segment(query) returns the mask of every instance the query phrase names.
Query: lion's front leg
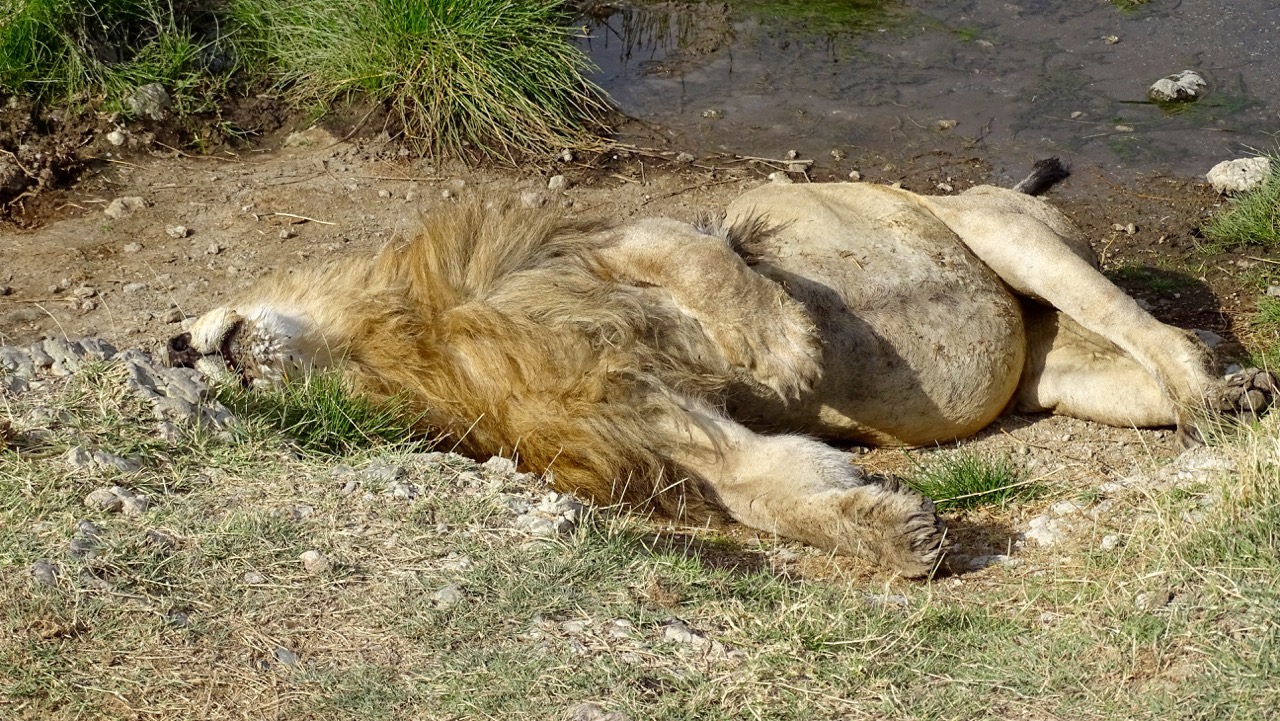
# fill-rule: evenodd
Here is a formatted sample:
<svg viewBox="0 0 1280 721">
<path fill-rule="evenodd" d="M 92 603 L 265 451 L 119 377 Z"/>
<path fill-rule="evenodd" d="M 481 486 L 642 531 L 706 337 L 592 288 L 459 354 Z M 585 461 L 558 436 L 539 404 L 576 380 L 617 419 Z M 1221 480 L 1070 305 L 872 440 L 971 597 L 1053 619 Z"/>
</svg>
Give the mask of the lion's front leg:
<svg viewBox="0 0 1280 721">
<path fill-rule="evenodd" d="M 874 482 L 866 478 L 846 454 L 816 441 L 798 436 L 769 436 L 756 434 L 733 421 L 704 410 L 692 411 L 692 422 L 686 434 L 685 452 L 677 461 L 700 474 L 710 483 L 733 519 L 751 527 L 793 539 L 839 554 L 859 557 L 913 578 L 930 574 L 945 552 L 945 526 L 937 515 L 932 501 L 893 482 Z"/>
<path fill-rule="evenodd" d="M 781 287 L 751 270 L 722 239 L 698 232 L 693 226 L 673 220 L 653 219 L 634 223 L 619 230 L 617 240 L 600 252 L 599 258 L 609 272 L 622 282 L 655 286 L 666 290 L 683 313 L 696 320 L 727 362 L 784 399 L 797 397 L 811 389 L 821 373 L 822 349 L 816 326 L 803 306 L 789 297 Z"/>
</svg>

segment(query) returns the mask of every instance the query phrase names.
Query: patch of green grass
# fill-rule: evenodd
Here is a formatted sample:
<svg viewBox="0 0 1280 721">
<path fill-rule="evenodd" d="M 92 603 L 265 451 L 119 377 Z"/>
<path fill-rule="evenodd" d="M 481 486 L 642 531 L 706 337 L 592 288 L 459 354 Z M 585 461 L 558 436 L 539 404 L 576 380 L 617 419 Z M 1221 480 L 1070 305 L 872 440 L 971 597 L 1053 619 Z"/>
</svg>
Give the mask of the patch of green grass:
<svg viewBox="0 0 1280 721">
<path fill-rule="evenodd" d="M 1134 11 L 1150 2 L 1150 0 L 1110 0 L 1111 4 L 1123 11 Z"/>
<path fill-rule="evenodd" d="M 161 83 L 172 100 L 171 112 L 178 116 L 216 112 L 237 88 L 272 86 L 305 109 L 327 109 L 336 102 L 351 101 L 387 106 L 405 137 L 422 151 L 471 155 L 487 153 L 502 157 L 599 144 L 607 107 L 602 93 L 582 76 L 588 60 L 571 44 L 567 10 L 557 0 L 231 0 L 210 4 L 168 0 L 110 0 L 88 3 L 71 0 L 5 0 L 0 3 L 0 90 L 33 96 L 43 101 L 131 114 L 128 100 L 141 85 Z"/>
<path fill-rule="evenodd" d="M 230 0 L 229 15 L 239 27 L 238 45 L 250 66 L 271 77 L 295 103 L 326 106 L 337 101 L 362 98 L 389 106 L 407 139 L 425 150 L 468 154 L 477 149 L 503 157 L 592 144 L 606 108 L 600 92 L 581 76 L 588 61 L 569 41 L 564 4 L 550 0 L 306 0 Z"/>
<path fill-rule="evenodd" d="M 219 39 L 203 39 L 193 28 L 208 21 L 211 14 L 190 3 L 175 4 L 164 0 L 112 0 L 90 3 L 73 0 L 11 0 L 0 7 L 0 88 L 51 102 L 102 105 L 105 109 L 130 114 L 126 98 L 139 86 L 157 82 L 164 85 L 171 98 L 173 113 L 186 114 L 211 111 L 224 91 L 230 67 L 219 68 Z"/>
<path fill-rule="evenodd" d="M 470 461 L 385 452 L 423 492 L 413 500 L 393 498 L 376 488 L 346 494 L 336 464 L 358 466 L 373 447 L 347 458 L 291 453 L 278 426 L 251 422 L 234 443 L 199 429 L 174 442 L 156 438 L 151 408 L 122 393 L 123 374 L 107 365 L 17 396 L 0 396 L 0 412 L 23 438 L 38 432 L 52 448 L 75 441 L 128 446 L 147 457 L 142 471 L 123 479 L 100 468 L 77 469 L 27 446 L 0 456 L 0 717 L 61 720 L 129 717 L 234 719 L 270 713 L 288 719 L 563 718 L 584 700 L 641 720 L 890 718 L 1267 719 L 1280 702 L 1280 590 L 1280 468 L 1274 451 L 1280 415 L 1213 450 L 1228 461 L 1221 477 L 1106 494 L 1118 516 L 1102 513 L 1058 549 L 1013 548 L 1017 562 L 930 582 L 906 581 L 768 537 L 743 544 L 730 534 L 666 526 L 610 510 L 589 512 L 571 535 L 536 540 L 517 530 L 502 495 L 533 492 L 529 478 L 491 477 Z M 85 508 L 86 488 L 151 482 L 153 506 L 138 517 Z M 90 555 L 68 553 L 80 519 L 88 517 L 101 529 Z M 928 467 L 977 466 L 1007 482 L 1015 471 L 963 456 Z M 323 551 L 334 567 L 309 574 L 297 557 L 310 548 Z M 40 558 L 59 569 L 53 585 L 38 583 L 30 568 Z M 1123 532 L 1125 544 L 1099 552 L 1095 532 Z M 1005 514 L 973 514 L 996 517 L 986 532 L 1003 542 Z M 434 596 L 447 585 L 459 589 L 457 602 L 442 604 Z M 1068 468 L 1052 471 L 1055 484 L 1074 481 Z M 679 621 L 693 636 L 669 633 Z"/>
<path fill-rule="evenodd" d="M 1212 243 L 1205 249 L 1214 252 L 1247 245 L 1258 245 L 1270 248 L 1280 247 L 1280 154 L 1268 155 L 1271 162 L 1271 175 L 1262 186 L 1240 197 L 1233 199 L 1228 207 L 1216 215 L 1204 229 L 1204 234 Z"/>
<path fill-rule="evenodd" d="M 993 506 L 1002 507 L 1015 500 L 1029 500 L 1043 495 L 1044 487 L 1037 482 L 1027 479 L 1024 470 L 1007 459 L 987 459 L 965 451 L 920 465 L 907 481 L 914 489 L 934 500 L 939 510 L 962 510 Z"/>
<path fill-rule="evenodd" d="M 243 422 L 260 427 L 253 432 L 261 433 L 263 429 L 280 431 L 291 439 L 305 452 L 334 456 L 341 456 L 380 446 L 405 446 L 425 441 L 420 423 L 421 415 L 413 412 L 403 399 L 374 400 L 351 392 L 340 374 L 335 372 L 316 372 L 302 380 L 268 388 L 251 390 L 231 383 L 216 385 L 217 398 Z"/>
</svg>

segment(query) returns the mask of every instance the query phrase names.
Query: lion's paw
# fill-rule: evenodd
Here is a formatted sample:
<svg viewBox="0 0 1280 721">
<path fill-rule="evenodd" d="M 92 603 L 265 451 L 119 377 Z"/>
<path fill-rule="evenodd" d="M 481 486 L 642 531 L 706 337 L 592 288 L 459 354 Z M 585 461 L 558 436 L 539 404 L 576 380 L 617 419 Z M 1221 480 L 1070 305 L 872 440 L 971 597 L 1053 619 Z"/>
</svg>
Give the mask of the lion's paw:
<svg viewBox="0 0 1280 721">
<path fill-rule="evenodd" d="M 822 373 L 822 344 L 817 328 L 802 305 L 778 289 L 776 295 L 762 300 L 760 312 L 752 314 L 753 323 L 723 324 L 709 330 L 727 360 L 733 365 L 744 370 L 751 379 L 773 391 L 784 400 L 797 398 L 812 389 Z"/>
<path fill-rule="evenodd" d="M 1273 405 L 1280 390 L 1280 383 L 1271 372 L 1257 368 L 1249 368 L 1225 376 L 1219 408 L 1222 412 L 1231 413 L 1247 418 L 1257 418 Z"/>
<path fill-rule="evenodd" d="M 849 522 L 846 532 L 854 536 L 837 542 L 835 550 L 864 557 L 908 577 L 928 576 L 938 565 L 946 551 L 946 525 L 937 514 L 933 501 L 891 480 L 880 484 L 871 483 L 849 492 L 842 499 L 840 512 Z"/>
</svg>

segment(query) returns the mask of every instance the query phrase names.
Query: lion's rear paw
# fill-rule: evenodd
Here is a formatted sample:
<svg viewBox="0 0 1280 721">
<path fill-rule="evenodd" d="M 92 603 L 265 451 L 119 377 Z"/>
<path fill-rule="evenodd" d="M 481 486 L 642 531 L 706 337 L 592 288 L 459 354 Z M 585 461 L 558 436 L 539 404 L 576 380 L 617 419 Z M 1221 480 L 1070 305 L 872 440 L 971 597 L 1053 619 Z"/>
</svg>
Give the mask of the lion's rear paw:
<svg viewBox="0 0 1280 721">
<path fill-rule="evenodd" d="M 1268 371 L 1256 368 L 1249 368 L 1226 376 L 1219 409 L 1223 412 L 1236 414 L 1242 417 L 1251 419 L 1261 416 L 1275 401 L 1277 395 L 1280 391 L 1280 386 L 1275 375 Z"/>
</svg>

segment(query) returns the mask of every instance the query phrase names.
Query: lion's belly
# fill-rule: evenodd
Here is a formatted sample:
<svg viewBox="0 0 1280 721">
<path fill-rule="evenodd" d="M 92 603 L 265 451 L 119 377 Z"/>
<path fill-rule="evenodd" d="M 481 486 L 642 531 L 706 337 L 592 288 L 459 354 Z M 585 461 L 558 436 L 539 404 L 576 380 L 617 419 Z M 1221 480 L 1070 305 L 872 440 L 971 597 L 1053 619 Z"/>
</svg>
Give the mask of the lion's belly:
<svg viewBox="0 0 1280 721">
<path fill-rule="evenodd" d="M 1026 341 L 1019 306 L 1011 292 L 946 226 L 903 196 L 868 186 L 835 186 L 835 192 L 767 193 L 767 218 L 787 225 L 769 241 L 771 261 L 759 269 L 783 284 L 808 307 L 825 336 L 824 376 L 810 396 L 785 406 L 757 392 L 737 393 L 731 410 L 744 421 L 764 426 L 793 429 L 827 437 L 876 443 L 916 445 L 968 436 L 991 422 L 1008 405 L 1023 371 Z M 751 207 L 760 212 L 760 198 Z"/>
</svg>

